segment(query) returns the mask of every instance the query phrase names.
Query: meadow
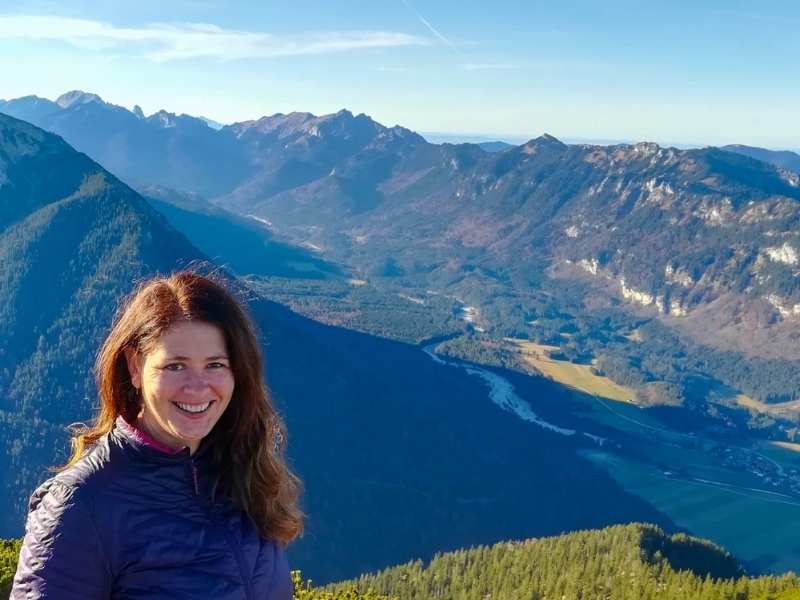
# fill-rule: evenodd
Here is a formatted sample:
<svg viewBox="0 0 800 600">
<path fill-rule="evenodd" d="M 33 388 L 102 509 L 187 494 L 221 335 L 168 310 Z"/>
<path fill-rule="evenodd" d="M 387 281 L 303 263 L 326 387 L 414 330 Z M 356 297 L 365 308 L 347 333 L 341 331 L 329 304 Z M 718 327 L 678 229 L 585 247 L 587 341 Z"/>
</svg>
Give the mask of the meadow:
<svg viewBox="0 0 800 600">
<path fill-rule="evenodd" d="M 595 395 L 612 400 L 622 402 L 633 402 L 635 398 L 635 392 L 631 388 L 620 385 L 608 378 L 595 373 L 591 365 L 578 364 L 565 360 L 559 360 L 551 357 L 552 353 L 559 351 L 557 346 L 544 345 L 529 341 L 516 339 L 507 339 L 520 354 L 525 363 L 544 375 L 562 384 L 591 395 Z"/>
</svg>

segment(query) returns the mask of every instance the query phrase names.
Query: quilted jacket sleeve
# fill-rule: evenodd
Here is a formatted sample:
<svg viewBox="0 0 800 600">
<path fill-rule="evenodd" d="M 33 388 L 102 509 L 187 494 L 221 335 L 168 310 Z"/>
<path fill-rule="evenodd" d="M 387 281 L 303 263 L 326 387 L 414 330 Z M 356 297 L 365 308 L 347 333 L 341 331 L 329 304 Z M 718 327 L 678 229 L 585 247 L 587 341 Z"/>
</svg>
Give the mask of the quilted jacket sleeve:
<svg viewBox="0 0 800 600">
<path fill-rule="evenodd" d="M 292 600 L 293 596 L 293 587 L 290 576 L 288 561 L 285 552 L 279 543 L 272 542 L 274 553 L 274 566 L 268 594 L 266 596 L 267 600 Z"/>
<path fill-rule="evenodd" d="M 58 481 L 51 479 L 34 492 L 30 503 L 25 535 L 9 600 L 32 600 L 47 599 L 70 600 L 106 600 L 110 599 L 111 581 L 110 570 L 92 516 L 92 508 L 88 499 L 79 498 L 79 490 L 69 487 Z"/>
</svg>

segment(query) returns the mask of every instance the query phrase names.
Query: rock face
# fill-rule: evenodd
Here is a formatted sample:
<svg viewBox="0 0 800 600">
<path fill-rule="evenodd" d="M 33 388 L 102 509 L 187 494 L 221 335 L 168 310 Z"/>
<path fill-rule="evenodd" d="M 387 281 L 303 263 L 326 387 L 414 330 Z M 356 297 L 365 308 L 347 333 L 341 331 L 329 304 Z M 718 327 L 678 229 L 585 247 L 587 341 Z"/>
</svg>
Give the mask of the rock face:
<svg viewBox="0 0 800 600">
<path fill-rule="evenodd" d="M 79 90 L 74 90 L 61 95 L 54 103 L 63 109 L 68 109 L 76 105 L 87 104 L 91 102 L 104 103 L 98 95 L 84 92 Z"/>
</svg>

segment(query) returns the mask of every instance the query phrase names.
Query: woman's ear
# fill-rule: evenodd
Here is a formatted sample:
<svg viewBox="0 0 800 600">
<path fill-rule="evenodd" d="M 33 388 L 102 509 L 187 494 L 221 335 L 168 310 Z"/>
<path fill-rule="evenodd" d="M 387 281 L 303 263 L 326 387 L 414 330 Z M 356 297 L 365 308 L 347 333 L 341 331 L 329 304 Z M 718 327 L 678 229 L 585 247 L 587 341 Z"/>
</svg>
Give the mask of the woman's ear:
<svg viewBox="0 0 800 600">
<path fill-rule="evenodd" d="M 125 348 L 124 351 L 131 382 L 134 388 L 139 389 L 141 388 L 141 357 L 140 353 L 131 348 Z"/>
</svg>

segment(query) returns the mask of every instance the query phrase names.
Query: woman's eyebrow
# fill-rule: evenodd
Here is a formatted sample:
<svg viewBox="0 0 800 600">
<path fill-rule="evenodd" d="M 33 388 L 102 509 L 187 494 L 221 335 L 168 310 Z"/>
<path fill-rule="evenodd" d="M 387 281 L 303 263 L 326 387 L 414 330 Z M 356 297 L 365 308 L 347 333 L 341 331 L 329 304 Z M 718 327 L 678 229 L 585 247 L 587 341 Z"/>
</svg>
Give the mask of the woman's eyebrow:
<svg viewBox="0 0 800 600">
<path fill-rule="evenodd" d="M 191 360 L 191 357 L 183 356 L 169 356 L 164 358 L 164 360 L 171 361 L 186 361 Z M 216 360 L 223 359 L 227 360 L 230 358 L 224 354 L 217 354 L 219 355 L 214 355 L 206 357 L 205 360 Z"/>
</svg>

